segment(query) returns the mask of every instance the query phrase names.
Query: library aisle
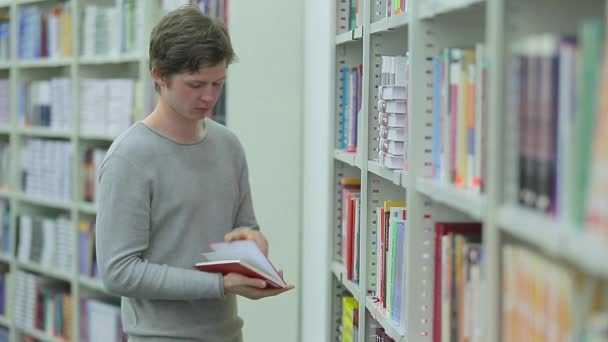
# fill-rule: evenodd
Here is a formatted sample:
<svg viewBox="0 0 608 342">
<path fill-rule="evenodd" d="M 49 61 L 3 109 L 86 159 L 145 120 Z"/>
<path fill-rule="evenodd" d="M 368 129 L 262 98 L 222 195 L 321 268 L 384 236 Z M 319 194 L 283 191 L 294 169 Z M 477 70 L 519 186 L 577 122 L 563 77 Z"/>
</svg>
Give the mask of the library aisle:
<svg viewBox="0 0 608 342">
<path fill-rule="evenodd" d="M 330 126 L 325 139 L 331 162 L 327 163 L 326 229 L 322 233 L 327 242 L 329 283 L 326 305 L 326 340 L 340 341 L 608 341 L 608 109 L 605 98 L 608 91 L 608 48 L 605 28 L 607 8 L 605 0 L 570 1 L 566 0 L 381 0 L 365 1 L 335 0 L 324 8 L 331 12 L 329 63 L 323 65 L 329 100 L 318 90 L 305 94 L 306 101 L 319 101 L 328 108 L 329 120 L 315 119 Z"/>
</svg>

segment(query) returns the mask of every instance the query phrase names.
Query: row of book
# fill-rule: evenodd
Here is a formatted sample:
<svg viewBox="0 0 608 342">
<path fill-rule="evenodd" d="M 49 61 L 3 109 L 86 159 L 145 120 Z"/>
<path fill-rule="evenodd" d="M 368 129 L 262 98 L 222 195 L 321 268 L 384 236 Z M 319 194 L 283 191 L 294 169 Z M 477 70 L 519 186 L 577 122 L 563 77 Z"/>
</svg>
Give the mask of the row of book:
<svg viewBox="0 0 608 342">
<path fill-rule="evenodd" d="M 354 342 L 358 341 L 359 311 L 359 305 L 357 301 L 354 297 L 350 296 L 342 296 L 342 308 L 341 331 L 341 342 Z"/>
<path fill-rule="evenodd" d="M 68 130 L 72 125 L 72 81 L 68 78 L 53 78 L 48 80 L 27 81 L 20 90 L 19 97 L 19 121 L 22 126 L 36 126 L 47 127 L 58 130 Z"/>
<path fill-rule="evenodd" d="M 341 81 L 339 86 L 340 116 L 340 121 L 338 127 L 339 131 L 338 133 L 339 141 L 338 148 L 350 152 L 357 152 L 358 124 L 358 119 L 361 108 L 362 92 L 362 80 L 363 72 L 362 63 L 355 67 L 344 67 L 340 69 L 340 77 Z"/>
<path fill-rule="evenodd" d="M 377 207 L 372 214 L 376 215 L 375 223 L 376 239 L 375 243 L 376 251 L 372 254 L 376 256 L 375 269 L 376 280 L 373 288 L 369 291 L 376 305 L 384 311 L 388 318 L 399 325 L 403 311 L 402 300 L 405 289 L 404 283 L 406 232 L 408 222 L 406 205 L 405 201 L 385 200 L 382 207 Z"/>
<path fill-rule="evenodd" d="M 362 0 L 337 0 L 336 16 L 337 26 L 337 33 L 345 32 L 361 27 L 363 18 L 362 19 L 363 9 L 363 4 Z"/>
<path fill-rule="evenodd" d="M 340 179 L 339 190 L 341 197 L 340 201 L 342 205 L 341 212 L 340 257 L 341 262 L 345 267 L 347 279 L 355 283 L 359 283 L 359 255 L 360 247 L 359 243 L 360 233 L 360 218 L 361 204 L 360 199 L 361 193 L 361 181 L 357 178 L 345 178 Z"/>
<path fill-rule="evenodd" d="M 374 222 L 376 230 L 375 235 L 377 240 L 373 242 L 377 249 L 374 253 L 377 259 L 373 264 L 376 268 L 374 272 L 376 279 L 371 295 L 378 306 L 387 312 L 390 319 L 399 322 L 402 313 L 401 300 L 404 289 L 403 283 L 405 252 L 404 248 L 407 225 L 407 219 L 405 201 L 383 201 L 383 207 L 376 208 L 374 214 L 376 218 Z M 340 215 L 341 219 L 340 236 L 340 249 L 339 253 L 340 259 L 346 270 L 346 278 L 356 284 L 360 283 L 359 275 L 360 269 L 360 244 L 361 229 L 360 214 L 362 209 L 360 199 L 360 179 L 343 177 L 339 185 L 342 207 Z"/>
<path fill-rule="evenodd" d="M 11 224 L 11 210 L 9 201 L 6 199 L 0 199 L 0 254 L 5 256 L 12 255 Z"/>
<path fill-rule="evenodd" d="M 10 145 L 8 142 L 0 141 L 0 189 L 9 189 L 10 187 L 9 185 L 11 165 L 11 156 Z"/>
<path fill-rule="evenodd" d="M 116 55 L 138 52 L 140 49 L 143 33 L 141 29 L 143 26 L 144 2 L 133 0 L 115 0 L 111 7 L 107 7 L 88 5 L 84 7 L 82 20 L 82 56 L 93 56 Z"/>
<path fill-rule="evenodd" d="M 80 275 L 84 277 L 101 281 L 96 259 L 95 240 L 95 220 L 82 219 L 79 223 L 78 230 L 78 239 L 79 257 L 78 266 Z"/>
<path fill-rule="evenodd" d="M 84 179 L 83 178 L 84 186 L 84 201 L 91 202 L 96 202 L 96 194 L 97 184 L 99 177 L 99 169 L 104 158 L 107 152 L 107 148 L 94 147 L 96 148 L 88 148 L 85 153 L 84 167 L 83 171 Z"/>
<path fill-rule="evenodd" d="M 37 6 L 24 6 L 19 8 L 20 13 L 18 26 L 19 30 L 18 39 L 18 56 L 22 59 L 57 58 L 70 57 L 73 55 L 72 50 L 72 10 L 70 4 L 58 4 L 48 9 Z"/>
<path fill-rule="evenodd" d="M 0 316 L 6 317 L 8 312 L 10 283 L 12 278 L 9 268 L 8 264 L 0 264 Z"/>
<path fill-rule="evenodd" d="M 483 192 L 483 182 L 486 170 L 487 100 L 487 62 L 483 44 L 478 44 L 472 49 L 445 49 L 442 54 L 434 57 L 433 66 L 433 177 L 443 183 L 450 184 L 479 193 Z"/>
<path fill-rule="evenodd" d="M 31 329 L 53 338 L 57 338 L 67 341 L 75 341 L 92 342 L 96 341 L 121 342 L 126 342 L 126 336 L 123 331 L 120 316 L 120 309 L 119 305 L 90 298 L 82 298 L 79 303 L 80 329 L 78 337 L 73 336 L 73 323 L 74 315 L 72 303 L 74 299 L 71 293 L 69 284 L 48 279 L 26 272 L 18 271 L 15 277 L 15 281 L 14 312 L 16 323 L 19 328 Z"/>
<path fill-rule="evenodd" d="M 406 0 L 389 0 L 380 2 L 383 7 L 378 12 L 381 16 L 386 17 L 390 17 L 400 15 L 407 11 L 407 7 L 408 1 Z"/>
<path fill-rule="evenodd" d="M 602 299 L 607 293 L 601 289 L 590 294 L 592 298 L 591 311 L 587 320 L 583 322 L 581 336 L 576 336 L 574 329 L 575 320 L 580 317 L 576 306 L 580 306 L 582 287 L 581 279 L 574 270 L 548 259 L 524 247 L 508 244 L 503 247 L 502 252 L 503 266 L 502 289 L 502 341 L 520 341 L 524 340 L 543 341 L 564 341 L 568 340 L 585 341 L 608 341 L 608 313 Z"/>
<path fill-rule="evenodd" d="M 136 104 L 135 100 L 136 82 L 134 79 L 128 79 L 86 79 L 82 81 L 81 120 L 81 130 L 86 133 L 113 135 L 118 135 L 128 128 L 133 122 L 134 113 Z"/>
<path fill-rule="evenodd" d="M 0 62 L 7 62 L 10 58 L 10 24 L 9 17 L 0 14 Z"/>
<path fill-rule="evenodd" d="M 73 246 L 74 236 L 73 232 L 74 226 L 71 220 L 65 216 L 53 217 L 32 216 L 24 214 L 19 216 L 19 241 L 17 259 L 22 262 L 29 263 L 33 263 L 46 269 L 50 269 L 65 274 L 71 274 L 72 270 L 72 264 L 74 257 L 74 250 Z"/>
<path fill-rule="evenodd" d="M 517 120 L 517 153 L 519 162 L 517 191 L 518 202 L 522 205 L 548 214 L 561 220 L 581 226 L 588 224 L 592 230 L 608 239 L 608 207 L 605 200 L 608 181 L 607 170 L 606 134 L 608 127 L 608 109 L 602 95 L 608 85 L 608 56 L 605 52 L 604 29 L 602 21 L 588 20 L 581 24 L 577 35 L 561 36 L 550 34 L 540 34 L 526 37 L 514 43 L 511 62 L 513 67 L 512 109 Z"/>
<path fill-rule="evenodd" d="M 28 139 L 25 143 L 22 150 L 21 165 L 23 179 L 22 182 L 22 188 L 25 193 L 33 196 L 68 201 L 72 199 L 73 174 L 72 170 L 73 150 L 73 144 L 69 142 L 45 139 Z"/>
<path fill-rule="evenodd" d="M 381 74 L 377 97 L 378 122 L 377 135 L 371 139 L 378 142 L 378 162 L 384 166 L 391 169 L 407 169 L 407 151 L 408 131 L 407 96 L 409 65 L 409 54 L 405 56 L 382 56 Z"/>
<path fill-rule="evenodd" d="M 120 311 L 120 306 L 116 304 L 110 303 L 95 299 L 83 298 L 80 302 L 81 326 L 79 341 L 86 342 L 95 342 L 99 341 L 110 342 L 127 342 L 127 335 L 123 332 Z"/>
<path fill-rule="evenodd" d="M 482 234 L 481 224 L 474 223 L 435 222 L 434 256 L 433 311 L 433 341 L 483 341 L 482 320 L 483 310 L 482 299 L 484 280 L 482 267 L 483 257 L 483 249 L 481 243 Z"/>
<path fill-rule="evenodd" d="M 72 302 L 73 298 L 70 292 L 70 287 L 68 283 L 54 281 L 26 272 L 19 271 L 15 273 L 15 293 L 13 298 L 15 324 L 20 328 L 36 330 L 50 336 L 65 339 L 67 342 L 73 340 L 72 327 L 74 315 Z"/>
<path fill-rule="evenodd" d="M 191 4 L 195 5 L 200 9 L 202 13 L 219 19 L 225 23 L 225 25 L 228 25 L 228 16 L 229 0 L 191 0 Z"/>
<path fill-rule="evenodd" d="M 10 93 L 10 80 L 6 79 L 0 79 L 0 125 L 7 126 L 10 124 L 10 115 L 11 111 L 10 104 L 11 106 Z"/>
<path fill-rule="evenodd" d="M 161 7 L 164 14 L 165 14 L 183 5 L 190 4 L 197 6 L 204 14 L 217 18 L 221 20 L 228 26 L 228 16 L 229 0 L 162 0 Z"/>
</svg>

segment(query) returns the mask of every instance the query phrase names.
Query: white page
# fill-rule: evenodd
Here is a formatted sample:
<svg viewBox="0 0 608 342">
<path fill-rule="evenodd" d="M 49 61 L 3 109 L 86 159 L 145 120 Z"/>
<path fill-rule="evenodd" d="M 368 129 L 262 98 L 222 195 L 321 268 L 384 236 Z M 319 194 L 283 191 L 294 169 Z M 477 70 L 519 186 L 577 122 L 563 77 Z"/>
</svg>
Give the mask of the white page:
<svg viewBox="0 0 608 342">
<path fill-rule="evenodd" d="M 253 240 L 241 240 L 228 243 L 214 243 L 210 246 L 214 252 L 232 256 L 231 259 L 240 259 L 245 261 L 269 274 L 274 276 L 280 279 L 276 271 L 267 258 L 262 253 Z"/>
</svg>

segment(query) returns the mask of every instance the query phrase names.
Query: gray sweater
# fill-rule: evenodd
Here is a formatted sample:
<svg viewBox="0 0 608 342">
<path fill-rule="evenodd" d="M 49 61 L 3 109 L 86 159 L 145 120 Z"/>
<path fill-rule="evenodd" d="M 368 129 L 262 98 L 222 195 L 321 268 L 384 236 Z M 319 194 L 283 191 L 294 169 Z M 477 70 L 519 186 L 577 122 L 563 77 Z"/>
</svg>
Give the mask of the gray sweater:
<svg viewBox="0 0 608 342">
<path fill-rule="evenodd" d="M 223 294 L 223 284 L 221 275 L 193 270 L 192 265 L 201 260 L 200 253 L 208 250 L 209 242 L 223 240 L 224 235 L 235 228 L 243 226 L 257 227 L 251 197 L 246 160 L 243 149 L 236 136 L 219 124 L 207 119 L 207 136 L 196 144 L 180 144 L 162 136 L 141 122 L 136 123 L 112 144 L 100 168 L 96 230 L 97 260 L 104 285 L 110 293 L 121 296 L 121 311 L 123 326 L 131 341 L 240 341 L 243 322 L 238 316 L 235 295 Z"/>
</svg>

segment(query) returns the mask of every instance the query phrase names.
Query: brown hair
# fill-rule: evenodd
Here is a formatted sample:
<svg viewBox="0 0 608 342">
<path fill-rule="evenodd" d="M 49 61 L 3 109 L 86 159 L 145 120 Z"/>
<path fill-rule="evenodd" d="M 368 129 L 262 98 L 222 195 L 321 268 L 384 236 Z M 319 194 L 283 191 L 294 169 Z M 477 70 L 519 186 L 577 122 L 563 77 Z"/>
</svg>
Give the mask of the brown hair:
<svg viewBox="0 0 608 342">
<path fill-rule="evenodd" d="M 196 72 L 202 67 L 209 67 L 224 62 L 228 65 L 234 62 L 236 58 L 227 29 L 219 20 L 205 15 L 195 6 L 187 5 L 182 6 L 163 17 L 151 32 L 149 50 L 149 68 L 157 67 L 163 76 L 170 79 L 174 75 L 185 71 Z M 155 87 L 158 92 L 160 88 L 155 83 Z"/>
</svg>

